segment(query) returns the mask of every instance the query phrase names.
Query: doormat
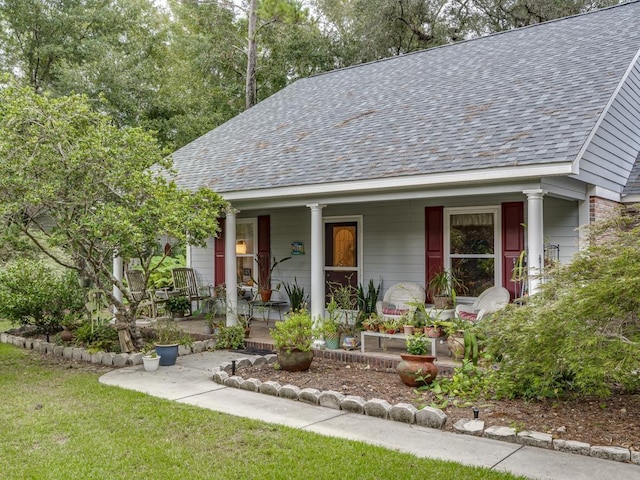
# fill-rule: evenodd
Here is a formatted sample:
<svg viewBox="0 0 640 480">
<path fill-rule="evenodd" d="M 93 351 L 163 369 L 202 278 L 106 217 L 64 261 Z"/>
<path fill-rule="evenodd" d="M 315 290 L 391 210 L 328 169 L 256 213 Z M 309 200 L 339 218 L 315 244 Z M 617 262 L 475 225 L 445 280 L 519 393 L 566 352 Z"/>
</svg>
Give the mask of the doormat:
<svg viewBox="0 0 640 480">
<path fill-rule="evenodd" d="M 262 356 L 275 353 L 275 352 L 271 350 L 265 349 L 247 348 L 249 349 L 242 349 L 230 350 L 231 352 L 244 354 L 251 355 L 260 355 Z"/>
</svg>

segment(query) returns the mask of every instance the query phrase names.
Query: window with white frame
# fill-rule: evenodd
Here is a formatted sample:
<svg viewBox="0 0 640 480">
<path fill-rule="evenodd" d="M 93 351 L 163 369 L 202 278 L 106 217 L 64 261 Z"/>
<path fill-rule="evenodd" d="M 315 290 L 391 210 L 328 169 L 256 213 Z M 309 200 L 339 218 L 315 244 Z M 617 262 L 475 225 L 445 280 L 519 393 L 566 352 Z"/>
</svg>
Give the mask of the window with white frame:
<svg viewBox="0 0 640 480">
<path fill-rule="evenodd" d="M 464 285 L 464 289 L 457 289 L 458 297 L 476 297 L 490 286 L 499 285 L 500 262 L 499 249 L 499 234 L 500 230 L 499 219 L 499 207 L 479 207 L 477 208 L 455 208 L 445 209 L 445 268 L 453 272 L 457 279 Z"/>
<path fill-rule="evenodd" d="M 245 285 L 250 286 L 253 284 L 253 280 L 257 278 L 255 270 L 256 266 L 255 260 L 257 252 L 257 219 L 237 219 L 236 224 L 236 250 L 237 280 L 239 285 Z"/>
</svg>

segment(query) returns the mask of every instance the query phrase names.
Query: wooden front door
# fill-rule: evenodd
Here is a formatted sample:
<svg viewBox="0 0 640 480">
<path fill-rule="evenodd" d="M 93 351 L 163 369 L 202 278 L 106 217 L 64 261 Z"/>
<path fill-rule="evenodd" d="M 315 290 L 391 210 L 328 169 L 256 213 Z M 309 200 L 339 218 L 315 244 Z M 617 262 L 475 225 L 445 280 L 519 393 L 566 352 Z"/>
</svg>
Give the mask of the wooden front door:
<svg viewBox="0 0 640 480">
<path fill-rule="evenodd" d="M 334 222 L 325 224 L 325 292 L 328 298 L 331 284 L 351 285 L 357 287 L 359 281 L 358 274 L 359 269 L 358 260 L 359 255 L 358 246 L 358 224 L 354 221 L 347 222 Z"/>
</svg>

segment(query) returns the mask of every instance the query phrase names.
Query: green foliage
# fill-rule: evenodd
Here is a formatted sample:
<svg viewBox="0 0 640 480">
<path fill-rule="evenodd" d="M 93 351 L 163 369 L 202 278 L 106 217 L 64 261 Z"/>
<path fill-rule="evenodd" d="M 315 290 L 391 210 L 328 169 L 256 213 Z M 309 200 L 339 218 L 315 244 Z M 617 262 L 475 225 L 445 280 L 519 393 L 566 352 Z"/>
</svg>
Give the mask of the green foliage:
<svg viewBox="0 0 640 480">
<path fill-rule="evenodd" d="M 593 230 L 593 241 L 590 248 L 576 257 L 572 263 L 553 272 L 539 294 L 530 297 L 525 306 L 512 306 L 481 322 L 487 330 L 487 351 L 500 361 L 499 387 L 501 395 L 531 398 L 544 397 L 559 397 L 567 394 L 608 396 L 612 390 L 621 387 L 628 391 L 637 391 L 640 386 L 640 295 L 640 228 L 632 217 L 619 217 Z"/>
<path fill-rule="evenodd" d="M 207 189 L 191 192 L 179 189 L 169 178 L 170 161 L 149 133 L 137 128 L 118 129 L 106 115 L 92 111 L 86 98 L 78 95 L 54 99 L 34 94 L 31 90 L 9 85 L 0 91 L 0 217 L 4 223 L 12 225 L 58 263 L 81 272 L 93 282 L 117 308 L 119 316 L 132 322 L 137 303 L 126 286 L 112 275 L 112 259 L 114 255 L 138 259 L 142 269 L 151 273 L 150 260 L 157 248 L 157 240 L 159 236 L 173 239 L 174 245 L 204 245 L 218 230 L 217 218 L 226 204 L 218 195 Z M 114 284 L 122 291 L 130 308 L 112 295 Z M 32 231 L 38 231 L 45 235 L 45 241 L 37 241 Z M 57 248 L 62 249 L 66 255 L 57 255 Z"/>
<path fill-rule="evenodd" d="M 365 318 L 371 314 L 376 312 L 376 305 L 382 285 L 382 281 L 376 287 L 372 279 L 370 279 L 366 291 L 362 284 L 358 285 L 356 294 L 358 309 Z"/>
<path fill-rule="evenodd" d="M 288 283 L 285 283 L 284 286 L 285 291 L 289 299 L 290 306 L 293 311 L 299 310 L 302 308 L 306 308 L 308 301 L 308 295 L 305 295 L 304 289 L 305 288 L 297 284 L 297 280 L 294 276 L 294 281 L 292 284 Z"/>
<path fill-rule="evenodd" d="M 166 257 L 160 256 L 153 256 L 149 268 L 152 270 L 149 276 L 150 287 L 154 289 L 159 289 L 171 286 L 173 283 L 172 273 L 171 272 L 173 268 L 185 267 L 186 263 L 186 260 L 184 256 L 175 257 L 171 256 Z"/>
<path fill-rule="evenodd" d="M 169 297 L 165 303 L 165 308 L 172 314 L 188 312 L 189 308 L 189 301 L 186 297 L 182 296 L 172 296 L 174 297 Z"/>
<path fill-rule="evenodd" d="M 74 330 L 74 337 L 76 345 L 84 347 L 90 350 L 113 352 L 118 353 L 120 349 L 118 332 L 110 325 L 103 322 L 98 322 L 86 321 Z"/>
<path fill-rule="evenodd" d="M 463 360 L 462 365 L 454 369 L 454 373 L 450 378 L 441 376 L 437 377 L 431 384 L 419 388 L 418 390 L 430 390 L 435 398 L 431 406 L 437 408 L 445 408 L 451 404 L 459 407 L 472 405 L 471 401 L 485 397 L 491 393 L 495 375 L 494 370 L 488 370 L 475 366 L 471 361 Z"/>
<path fill-rule="evenodd" d="M 222 325 L 219 328 L 219 332 L 216 338 L 216 349 L 240 349 L 245 347 L 245 330 L 243 325 L 228 326 Z"/>
<path fill-rule="evenodd" d="M 310 314 L 304 309 L 288 314 L 285 320 L 277 322 L 274 328 L 269 330 L 274 341 L 274 345 L 277 350 L 289 353 L 293 350 L 307 351 L 311 350 L 314 333 L 313 323 Z"/>
<path fill-rule="evenodd" d="M 155 341 L 156 345 L 174 345 L 172 344 L 189 345 L 192 343 L 192 339 L 190 335 L 182 330 L 180 328 L 176 322 L 171 319 L 160 319 L 156 324 L 153 329 Z"/>
<path fill-rule="evenodd" d="M 430 344 L 430 340 L 423 334 L 416 334 L 412 335 L 408 335 L 406 339 L 406 348 L 408 353 L 414 355 L 426 355 Z"/>
<path fill-rule="evenodd" d="M 82 292 L 78 284 L 77 276 L 74 272 L 68 271 L 61 273 L 57 272 L 42 262 L 26 259 L 13 261 L 0 271 L 0 317 L 6 318 L 15 324 L 35 326 L 37 333 L 49 335 L 59 330 L 66 315 L 72 312 L 83 312 L 83 301 Z"/>
</svg>

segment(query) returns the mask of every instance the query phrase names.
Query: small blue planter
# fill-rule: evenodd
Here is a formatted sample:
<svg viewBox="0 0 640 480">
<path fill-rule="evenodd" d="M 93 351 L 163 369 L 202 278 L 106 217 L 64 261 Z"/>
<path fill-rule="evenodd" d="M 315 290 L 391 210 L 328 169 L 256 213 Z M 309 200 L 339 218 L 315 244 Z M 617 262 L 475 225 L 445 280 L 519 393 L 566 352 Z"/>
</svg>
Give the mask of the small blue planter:
<svg viewBox="0 0 640 480">
<path fill-rule="evenodd" d="M 160 358 L 161 356 L 159 366 L 170 366 L 175 364 L 178 356 L 178 344 L 174 344 L 172 345 L 156 345 L 155 349 Z"/>
</svg>

